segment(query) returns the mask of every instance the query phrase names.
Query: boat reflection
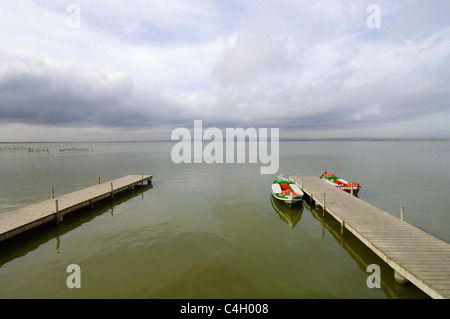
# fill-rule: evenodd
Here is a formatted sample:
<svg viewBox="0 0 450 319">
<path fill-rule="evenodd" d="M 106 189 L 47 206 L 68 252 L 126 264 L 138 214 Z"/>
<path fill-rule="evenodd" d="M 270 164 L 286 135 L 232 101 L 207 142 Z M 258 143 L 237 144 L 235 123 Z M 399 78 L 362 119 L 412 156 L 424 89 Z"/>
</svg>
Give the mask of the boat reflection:
<svg viewBox="0 0 450 319">
<path fill-rule="evenodd" d="M 275 198 L 271 194 L 271 203 L 273 208 L 277 213 L 282 221 L 286 223 L 292 230 L 300 220 L 303 212 L 303 201 L 298 202 L 290 208 L 283 202 Z"/>
</svg>

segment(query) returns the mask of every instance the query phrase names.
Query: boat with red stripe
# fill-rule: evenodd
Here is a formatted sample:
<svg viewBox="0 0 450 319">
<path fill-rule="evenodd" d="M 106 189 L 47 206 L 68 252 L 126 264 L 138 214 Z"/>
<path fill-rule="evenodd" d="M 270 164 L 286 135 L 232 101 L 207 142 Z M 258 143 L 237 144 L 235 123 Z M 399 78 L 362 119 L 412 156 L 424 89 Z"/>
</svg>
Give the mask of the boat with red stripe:
<svg viewBox="0 0 450 319">
<path fill-rule="evenodd" d="M 359 183 L 353 182 L 348 181 L 344 179 L 338 177 L 334 174 L 325 171 L 320 175 L 320 179 L 321 179 L 330 184 L 340 189 L 353 194 L 353 195 L 357 195 L 360 189 L 361 189 L 361 185 Z"/>
<path fill-rule="evenodd" d="M 295 204 L 301 201 L 304 195 L 303 191 L 300 188 L 295 182 L 289 179 L 284 178 L 282 174 L 271 184 L 271 190 L 272 196 L 278 200 L 283 202 L 290 207 Z"/>
</svg>

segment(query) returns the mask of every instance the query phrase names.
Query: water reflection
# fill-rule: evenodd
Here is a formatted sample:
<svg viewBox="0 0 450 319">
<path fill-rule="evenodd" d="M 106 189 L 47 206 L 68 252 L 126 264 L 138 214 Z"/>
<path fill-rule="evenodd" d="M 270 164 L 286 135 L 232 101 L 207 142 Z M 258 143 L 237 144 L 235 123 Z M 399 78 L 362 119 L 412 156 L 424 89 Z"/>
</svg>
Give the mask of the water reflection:
<svg viewBox="0 0 450 319">
<path fill-rule="evenodd" d="M 340 224 L 332 216 L 328 215 L 324 218 L 322 207 L 316 206 L 307 200 L 303 200 L 306 209 L 310 211 L 315 219 L 321 222 L 322 226 L 322 239 L 327 231 L 350 256 L 356 263 L 361 270 L 369 276 L 367 272 L 367 267 L 372 264 L 380 265 L 381 273 L 381 288 L 387 297 L 391 299 L 429 299 L 429 296 L 424 293 L 418 288 L 412 284 L 402 285 L 395 282 L 393 269 L 357 238 L 348 232 L 341 236 Z"/>
<path fill-rule="evenodd" d="M 292 230 L 300 220 L 303 212 L 303 201 L 298 202 L 290 208 L 284 203 L 278 200 L 271 195 L 271 203 L 273 208 L 277 213 L 282 221 L 286 223 Z"/>
<path fill-rule="evenodd" d="M 126 191 L 116 194 L 113 201 L 109 198 L 96 202 L 92 210 L 88 205 L 80 210 L 64 216 L 64 221 L 58 225 L 55 225 L 50 222 L 42 225 L 18 235 L 11 239 L 0 242 L 0 267 L 6 263 L 17 258 L 21 257 L 34 250 L 41 245 L 54 239 L 56 240 L 56 244 L 55 251 L 59 254 L 62 245 L 61 238 L 64 235 L 86 223 L 90 222 L 96 217 L 100 216 L 107 212 L 113 215 L 114 207 L 140 195 L 144 199 L 144 192 L 153 188 L 151 183 L 148 185 L 136 185 L 134 189 L 128 192 Z"/>
</svg>

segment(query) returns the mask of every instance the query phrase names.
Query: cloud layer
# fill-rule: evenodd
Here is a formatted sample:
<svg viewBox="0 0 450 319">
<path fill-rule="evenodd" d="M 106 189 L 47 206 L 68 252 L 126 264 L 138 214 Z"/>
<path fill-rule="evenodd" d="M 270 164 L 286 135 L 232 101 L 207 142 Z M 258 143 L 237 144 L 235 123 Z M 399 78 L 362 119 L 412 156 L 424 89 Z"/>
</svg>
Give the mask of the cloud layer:
<svg viewBox="0 0 450 319">
<path fill-rule="evenodd" d="M 281 136 L 302 137 L 308 132 L 319 137 L 329 134 L 365 136 L 375 129 L 410 121 L 411 127 L 395 133 L 407 137 L 416 134 L 413 126 L 422 125 L 421 132 L 440 135 L 450 137 L 450 129 L 433 130 L 430 115 L 437 114 L 450 119 L 450 7 L 447 1 L 393 3 L 389 1 L 378 1 L 381 12 L 381 29 L 371 29 L 366 26 L 368 1 L 221 1 L 170 1 L 131 1 L 117 4 L 106 1 L 79 1 L 81 28 L 68 29 L 66 5 L 53 1 L 26 1 L 3 4 L 0 16 L 0 130 L 4 131 L 2 140 L 15 139 L 7 128 L 15 123 L 41 128 L 78 128 L 133 132 L 168 132 L 177 127 L 192 127 L 193 120 L 201 119 L 205 125 L 219 127 L 280 127 Z"/>
</svg>

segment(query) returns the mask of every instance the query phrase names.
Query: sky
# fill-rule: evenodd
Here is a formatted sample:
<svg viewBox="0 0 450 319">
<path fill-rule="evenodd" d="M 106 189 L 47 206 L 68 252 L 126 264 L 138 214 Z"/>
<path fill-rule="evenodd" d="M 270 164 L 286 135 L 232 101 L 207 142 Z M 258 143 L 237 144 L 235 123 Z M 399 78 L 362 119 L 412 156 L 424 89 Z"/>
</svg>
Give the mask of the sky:
<svg viewBox="0 0 450 319">
<path fill-rule="evenodd" d="M 169 140 L 173 130 L 180 127 L 192 129 L 195 120 L 202 120 L 203 128 L 280 128 L 280 138 L 450 138 L 450 1 L 305 0 L 152 0 L 108 1 L 19 0 L 0 3 L 0 141 L 108 141 Z"/>
</svg>

